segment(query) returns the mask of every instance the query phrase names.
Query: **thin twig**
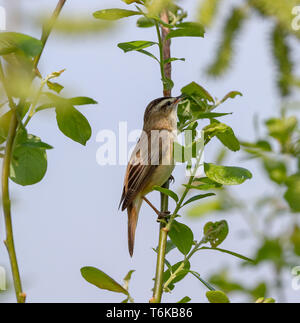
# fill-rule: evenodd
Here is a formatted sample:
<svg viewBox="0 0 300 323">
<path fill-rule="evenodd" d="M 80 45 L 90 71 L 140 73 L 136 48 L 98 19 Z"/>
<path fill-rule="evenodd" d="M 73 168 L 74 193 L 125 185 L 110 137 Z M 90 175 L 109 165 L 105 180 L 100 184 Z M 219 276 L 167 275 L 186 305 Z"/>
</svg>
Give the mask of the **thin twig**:
<svg viewBox="0 0 300 323">
<path fill-rule="evenodd" d="M 56 21 L 63 7 L 66 2 L 66 0 L 59 0 L 59 1 L 49 21 L 44 25 L 41 40 L 43 45 L 42 50 L 38 56 L 34 59 L 34 66 L 36 69 L 38 65 L 42 54 L 48 39 Z"/>
</svg>

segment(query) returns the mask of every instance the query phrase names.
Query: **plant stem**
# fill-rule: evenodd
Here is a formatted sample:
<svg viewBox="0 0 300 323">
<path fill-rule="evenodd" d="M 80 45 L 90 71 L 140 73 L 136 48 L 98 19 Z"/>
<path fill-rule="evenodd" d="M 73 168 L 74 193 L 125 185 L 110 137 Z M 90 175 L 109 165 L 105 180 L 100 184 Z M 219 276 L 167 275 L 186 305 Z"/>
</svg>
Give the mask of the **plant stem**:
<svg viewBox="0 0 300 323">
<path fill-rule="evenodd" d="M 153 297 L 151 300 L 151 303 L 160 303 L 163 291 L 163 277 L 165 262 L 165 256 L 167 239 L 168 233 L 166 229 L 165 228 L 164 224 L 160 224 L 159 239 L 158 249 L 157 254 L 157 260 L 156 271 L 154 288 Z"/>
<path fill-rule="evenodd" d="M 182 206 L 185 199 L 190 189 L 189 187 L 190 187 L 195 177 L 197 171 L 200 165 L 201 160 L 204 149 L 204 145 L 203 145 L 197 158 L 195 166 L 193 171 L 190 177 L 187 185 L 179 201 L 176 206 L 176 207 L 167 224 L 160 230 L 165 232 L 166 234 L 166 241 L 167 239 L 167 234 L 170 230 L 173 222 L 178 212 Z M 187 262 L 198 249 L 203 242 L 202 240 L 198 243 L 197 243 L 187 256 L 185 258 L 182 263 L 177 269 L 174 273 L 171 274 L 169 279 L 168 280 L 161 289 L 162 291 L 167 288 L 170 283 L 174 280 L 177 275 L 184 267 Z M 159 253 L 160 249 L 160 245 L 159 244 L 158 256 L 158 260 L 160 255 Z M 165 257 L 165 248 L 164 250 L 163 257 Z M 164 258 L 163 260 L 163 265 L 164 263 Z"/>
<path fill-rule="evenodd" d="M 168 231 L 166 228 L 164 223 L 160 223 L 159 240 L 157 256 L 156 272 L 154 288 L 153 292 L 153 296 L 150 301 L 152 303 L 160 303 L 161 301 L 163 290 L 163 275 L 165 263 L 165 256 Z M 170 58 L 170 47 L 171 43 L 170 40 L 166 40 L 166 37 L 169 32 L 169 29 L 161 25 L 161 33 L 158 22 L 156 23 L 156 28 L 158 37 L 160 53 L 160 58 L 161 76 L 163 84 L 163 96 L 171 96 L 171 90 L 167 86 L 165 82 L 166 78 L 171 79 L 171 63 L 165 64 L 165 61 Z M 168 212 L 168 196 L 161 193 L 161 212 Z M 161 20 L 164 22 L 169 23 L 168 10 L 164 9 L 161 14 Z M 162 186 L 165 188 L 169 188 L 169 180 Z"/>
<path fill-rule="evenodd" d="M 165 27 L 166 26 L 161 25 L 161 39 L 162 43 L 163 59 L 163 64 L 164 74 L 165 78 L 171 80 L 172 76 L 172 69 L 171 62 L 165 63 L 165 61 L 171 58 L 171 40 L 166 38 L 170 31 L 169 28 Z M 161 14 L 161 20 L 166 23 L 169 23 L 169 17 L 168 10 L 164 9 Z M 171 96 L 171 90 L 164 81 L 164 88 L 163 92 L 165 97 L 167 97 Z"/>
<path fill-rule="evenodd" d="M 8 251 L 12 272 L 16 297 L 18 303 L 25 303 L 26 298 L 26 294 L 23 292 L 20 274 L 15 250 L 11 212 L 11 204 L 9 190 L 9 180 L 10 168 L 13 150 L 14 141 L 17 133 L 18 123 L 18 113 L 17 108 L 9 92 L 9 88 L 6 83 L 6 79 L 3 71 L 1 61 L 0 63 L 0 77 L 7 96 L 12 113 L 8 134 L 6 141 L 5 153 L 3 158 L 2 177 L 2 200 L 6 231 L 6 239 L 4 242 Z M 34 60 L 34 66 L 36 70 L 49 35 L 60 12 L 66 1 L 67 0 L 60 0 L 56 7 L 48 25 L 44 27 L 41 40 L 43 45 L 41 52 Z M 23 98 L 19 101 L 18 107 L 22 107 L 27 100 Z M 33 73 L 32 80 L 36 77 Z"/>
<path fill-rule="evenodd" d="M 8 98 L 10 108 L 12 112 L 6 144 L 4 158 L 3 156 L 2 177 L 2 204 L 5 222 L 6 234 L 6 239 L 4 242 L 6 246 L 9 256 L 12 272 L 16 296 L 18 303 L 24 303 L 26 298 L 26 294 L 22 292 L 22 287 L 14 243 L 12 223 L 11 214 L 11 205 L 9 193 L 9 177 L 11 160 L 12 154 L 12 150 L 18 124 L 17 116 L 16 107 L 11 96 L 10 96 L 2 66 L 0 61 L 0 77 Z"/>
<path fill-rule="evenodd" d="M 180 265 L 175 271 L 175 272 L 171 274 L 169 278 L 165 283 L 163 287 L 163 289 L 167 289 L 167 288 L 171 282 L 175 279 L 179 272 L 183 270 L 185 265 L 195 252 L 199 250 L 197 249 L 201 246 L 200 245 L 204 243 L 204 241 L 199 241 L 190 252 L 185 258 Z"/>
<path fill-rule="evenodd" d="M 41 41 L 43 45 L 42 50 L 39 55 L 35 57 L 34 61 L 34 65 L 36 69 L 37 67 L 44 49 L 51 32 L 58 17 L 63 7 L 66 2 L 66 0 L 59 0 L 59 1 L 50 19 L 47 24 L 44 25 L 42 34 Z"/>
<path fill-rule="evenodd" d="M 11 205 L 9 193 L 9 176 L 13 145 L 16 134 L 16 131 L 18 123 L 16 115 L 16 111 L 13 111 L 10 122 L 9 130 L 6 143 L 5 153 L 3 161 L 2 174 L 2 199 L 6 230 L 6 239 L 4 242 L 8 251 L 9 256 L 10 260 L 15 290 L 17 301 L 19 303 L 24 303 L 26 298 L 26 294 L 22 290 L 22 286 L 18 266 L 14 243 L 12 223 L 11 214 Z"/>
<path fill-rule="evenodd" d="M 24 123 L 24 127 L 26 127 L 31 119 L 34 113 L 35 113 L 35 109 L 41 95 L 45 84 L 45 81 L 42 81 L 39 89 L 38 92 L 33 101 L 28 115 Z"/>
</svg>

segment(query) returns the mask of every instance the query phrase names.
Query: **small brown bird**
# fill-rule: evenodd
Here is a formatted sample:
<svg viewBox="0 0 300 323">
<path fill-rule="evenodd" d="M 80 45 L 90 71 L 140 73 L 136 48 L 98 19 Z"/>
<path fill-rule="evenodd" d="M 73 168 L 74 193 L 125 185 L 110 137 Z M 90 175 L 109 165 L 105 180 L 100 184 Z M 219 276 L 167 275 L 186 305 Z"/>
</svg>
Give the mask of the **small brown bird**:
<svg viewBox="0 0 300 323">
<path fill-rule="evenodd" d="M 181 97 L 164 97 L 153 100 L 147 107 L 145 111 L 143 131 L 133 152 L 127 167 L 122 195 L 120 205 L 122 204 L 122 212 L 127 208 L 128 216 L 128 242 L 129 252 L 132 257 L 133 254 L 136 226 L 141 205 L 144 199 L 153 209 L 152 205 L 144 196 L 153 190 L 153 186 L 162 186 L 169 178 L 174 168 L 173 153 L 173 144 L 177 134 L 177 117 L 176 108 L 181 99 Z"/>
</svg>

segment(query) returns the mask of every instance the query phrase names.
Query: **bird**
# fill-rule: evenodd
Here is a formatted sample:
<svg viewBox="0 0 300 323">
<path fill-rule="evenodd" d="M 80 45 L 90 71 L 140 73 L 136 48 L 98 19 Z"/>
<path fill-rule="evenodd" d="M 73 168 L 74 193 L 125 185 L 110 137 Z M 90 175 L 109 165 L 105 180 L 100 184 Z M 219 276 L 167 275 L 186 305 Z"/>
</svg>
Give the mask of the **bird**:
<svg viewBox="0 0 300 323">
<path fill-rule="evenodd" d="M 158 98 L 150 102 L 146 108 L 144 115 L 143 131 L 131 155 L 126 171 L 121 199 L 119 206 L 123 212 L 127 208 L 128 220 L 128 247 L 130 256 L 133 256 L 135 236 L 139 213 L 143 201 L 146 201 L 154 210 L 159 216 L 160 213 L 150 202 L 145 196 L 152 191 L 154 186 L 162 186 L 170 177 L 175 166 L 173 156 L 173 144 L 177 136 L 177 105 L 182 100 L 183 96 L 177 97 L 164 97 Z"/>
</svg>

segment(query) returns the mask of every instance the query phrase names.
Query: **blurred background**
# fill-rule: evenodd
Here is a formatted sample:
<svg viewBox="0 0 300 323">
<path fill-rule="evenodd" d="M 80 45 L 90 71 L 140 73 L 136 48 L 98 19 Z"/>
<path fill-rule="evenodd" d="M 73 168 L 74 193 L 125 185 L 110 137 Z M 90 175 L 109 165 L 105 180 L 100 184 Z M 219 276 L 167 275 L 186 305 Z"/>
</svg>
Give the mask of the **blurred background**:
<svg viewBox="0 0 300 323">
<path fill-rule="evenodd" d="M 128 8 L 121 0 L 73 0 L 66 3 L 56 28 L 48 42 L 40 63 L 40 70 L 43 75 L 66 68 L 59 80 L 65 87 L 62 93 L 67 97 L 85 95 L 99 101 L 98 105 L 80 109 L 91 123 L 93 132 L 92 137 L 85 147 L 70 140 L 57 131 L 54 111 L 46 110 L 33 117 L 29 129 L 55 148 L 48 152 L 48 170 L 44 181 L 24 188 L 12 183 L 11 188 L 15 240 L 24 289 L 30 302 L 121 302 L 123 296 L 100 290 L 84 281 L 79 272 L 82 266 L 96 266 L 120 282 L 130 269 L 135 269 L 130 286 L 131 294 L 136 302 L 147 302 L 151 295 L 156 257 L 151 247 L 156 247 L 158 239 L 158 227 L 155 216 L 149 206 L 143 205 L 138 225 L 134 257 L 130 259 L 127 248 L 127 215 L 118 210 L 126 166 L 99 166 L 96 161 L 96 153 L 101 144 L 96 141 L 97 133 L 105 128 L 118 133 L 119 121 L 128 121 L 128 131 L 141 128 L 145 106 L 153 99 L 162 95 L 159 68 L 155 62 L 138 53 L 125 54 L 117 47 L 117 43 L 135 40 L 156 40 L 154 28 L 136 28 L 136 19 L 132 17 L 108 26 L 95 20 L 92 15 L 96 10 L 115 7 Z M 292 288 L 292 268 L 300 264 L 300 240 L 298 195 L 300 184 L 298 178 L 287 185 L 285 179 L 298 172 L 298 129 L 297 122 L 299 103 L 299 47 L 300 32 L 291 29 L 291 6 L 295 1 L 277 1 L 278 5 L 265 1 L 211 1 L 212 7 L 207 6 L 207 1 L 189 0 L 177 2 L 188 11 L 189 20 L 200 21 L 207 27 L 205 38 L 179 38 L 172 41 L 172 56 L 186 58 L 186 62 L 173 62 L 174 95 L 179 94 L 181 88 L 192 81 L 199 83 L 220 99 L 231 90 L 241 91 L 244 96 L 226 102 L 218 112 L 234 112 L 225 119 L 244 144 L 240 152 L 225 155 L 216 139 L 205 151 L 205 161 L 245 167 L 252 171 L 253 179 L 240 186 L 219 192 L 216 199 L 198 204 L 187 210 L 183 220 L 193 229 L 195 237 L 200 238 L 205 222 L 227 219 L 231 232 L 221 247 L 240 253 L 256 260 L 256 266 L 246 266 L 241 260 L 213 251 L 201 251 L 191 261 L 192 267 L 213 284 L 228 293 L 232 301 L 252 301 L 259 296 L 268 296 L 284 302 L 299 302 L 300 292 Z M 43 17 L 51 15 L 57 0 L 2 0 L 0 4 L 7 10 L 7 30 L 21 32 L 39 38 Z M 175 302 L 187 295 L 195 302 L 205 302 L 204 287 L 192 276 L 177 284 L 173 293 L 164 295 L 164 302 Z M 7 269 L 8 290 L 0 293 L 0 302 L 15 302 L 7 254 L 3 243 L 0 247 L 0 265 Z M 181 184 L 185 182 L 185 167 L 179 165 L 173 174 L 176 180 L 171 189 L 180 191 Z M 148 196 L 155 205 L 159 205 L 159 193 L 155 192 Z M 168 258 L 172 264 L 182 259 L 175 251 Z M 3 217 L 0 217 L 0 241 L 4 238 Z"/>
</svg>

